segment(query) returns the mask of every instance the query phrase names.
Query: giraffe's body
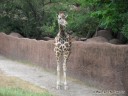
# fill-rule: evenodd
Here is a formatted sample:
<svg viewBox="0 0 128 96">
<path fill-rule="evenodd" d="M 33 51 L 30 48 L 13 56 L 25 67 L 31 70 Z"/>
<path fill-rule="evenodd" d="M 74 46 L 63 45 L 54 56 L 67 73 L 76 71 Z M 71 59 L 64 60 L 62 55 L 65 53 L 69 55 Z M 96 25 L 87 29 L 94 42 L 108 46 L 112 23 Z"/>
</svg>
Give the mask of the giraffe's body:
<svg viewBox="0 0 128 96">
<path fill-rule="evenodd" d="M 71 47 L 70 36 L 66 33 L 62 35 L 64 36 L 60 35 L 60 31 L 55 38 L 55 47 L 54 51 L 58 53 L 58 52 L 61 53 L 62 56 L 65 52 L 70 52 L 70 45 Z"/>
<path fill-rule="evenodd" d="M 64 13 L 59 13 L 58 17 L 59 31 L 56 37 L 55 38 L 55 47 L 54 49 L 56 57 L 57 63 L 57 89 L 60 89 L 61 83 L 61 75 L 60 70 L 61 72 L 60 64 L 61 56 L 63 56 L 63 69 L 64 83 L 64 87 L 65 91 L 67 88 L 66 73 L 66 68 L 67 70 L 66 65 L 67 61 L 70 54 L 70 50 L 71 46 L 70 37 L 65 30 L 65 26 L 67 23 L 65 19 L 65 17 Z"/>
</svg>

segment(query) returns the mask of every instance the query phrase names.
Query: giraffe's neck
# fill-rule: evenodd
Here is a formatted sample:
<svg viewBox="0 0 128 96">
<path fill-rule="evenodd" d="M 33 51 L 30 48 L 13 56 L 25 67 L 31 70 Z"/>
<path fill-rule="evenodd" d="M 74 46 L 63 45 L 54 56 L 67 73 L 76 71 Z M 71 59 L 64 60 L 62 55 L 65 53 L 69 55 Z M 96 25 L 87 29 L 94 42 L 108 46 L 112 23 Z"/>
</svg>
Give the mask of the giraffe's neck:
<svg viewBox="0 0 128 96">
<path fill-rule="evenodd" d="M 59 26 L 59 33 L 60 37 L 65 37 L 66 33 L 65 35 L 65 30 L 64 26 L 60 25 Z"/>
</svg>

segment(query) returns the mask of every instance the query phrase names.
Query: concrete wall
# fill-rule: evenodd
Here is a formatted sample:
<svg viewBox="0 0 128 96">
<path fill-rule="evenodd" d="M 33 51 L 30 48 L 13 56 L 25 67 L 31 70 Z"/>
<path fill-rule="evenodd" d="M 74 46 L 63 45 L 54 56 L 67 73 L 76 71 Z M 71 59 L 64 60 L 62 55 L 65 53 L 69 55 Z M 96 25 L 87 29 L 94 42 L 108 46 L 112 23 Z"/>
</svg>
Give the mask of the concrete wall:
<svg viewBox="0 0 128 96">
<path fill-rule="evenodd" d="M 71 54 L 67 65 L 68 69 L 68 76 L 75 78 L 87 83 L 87 82 L 92 85 L 96 85 L 95 84 L 99 87 L 99 86 L 103 88 L 109 88 L 109 90 L 128 90 L 128 45 L 114 45 L 107 43 L 85 42 L 80 41 L 76 41 L 72 43 L 72 52 Z M 33 39 L 23 38 L 19 38 L 7 35 L 3 33 L 0 33 L 0 54 L 5 55 L 5 56 L 17 59 L 22 60 L 28 61 L 38 65 L 48 70 L 56 71 L 56 61 L 54 51 L 53 52 L 54 46 L 54 41 L 44 41 L 42 40 L 38 41 Z"/>
</svg>

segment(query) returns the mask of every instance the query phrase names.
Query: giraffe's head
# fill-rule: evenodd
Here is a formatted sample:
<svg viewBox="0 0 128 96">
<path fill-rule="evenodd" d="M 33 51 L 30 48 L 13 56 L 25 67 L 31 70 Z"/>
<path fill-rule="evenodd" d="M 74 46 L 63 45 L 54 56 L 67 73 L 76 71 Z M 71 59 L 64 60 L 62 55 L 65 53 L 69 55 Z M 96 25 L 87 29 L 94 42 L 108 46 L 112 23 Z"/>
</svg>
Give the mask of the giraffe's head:
<svg viewBox="0 0 128 96">
<path fill-rule="evenodd" d="M 66 19 L 68 15 L 64 15 L 66 14 L 63 12 L 59 12 L 57 19 L 58 17 L 58 24 L 60 24 L 62 26 L 66 27 L 67 23 L 68 24 L 66 20 Z"/>
</svg>

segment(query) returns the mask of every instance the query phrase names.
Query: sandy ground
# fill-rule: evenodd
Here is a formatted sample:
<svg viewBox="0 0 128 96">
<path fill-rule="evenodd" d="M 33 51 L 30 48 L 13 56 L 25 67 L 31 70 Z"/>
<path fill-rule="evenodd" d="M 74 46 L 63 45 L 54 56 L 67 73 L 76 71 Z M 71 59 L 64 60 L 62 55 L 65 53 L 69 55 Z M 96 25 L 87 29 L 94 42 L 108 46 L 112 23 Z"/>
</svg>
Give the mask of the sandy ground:
<svg viewBox="0 0 128 96">
<path fill-rule="evenodd" d="M 47 72 L 38 67 L 28 65 L 28 64 L 21 63 L 13 60 L 8 59 L 0 55 L 0 70 L 2 70 L 6 75 L 10 76 L 14 76 L 26 81 L 27 81 L 33 84 L 42 87 L 40 88 L 44 88 L 46 89 L 50 92 L 55 96 L 118 96 L 120 95 L 105 94 L 97 93 L 98 89 L 90 87 L 86 85 L 80 84 L 74 81 L 73 79 L 69 80 L 68 79 L 69 89 L 67 90 L 63 90 L 63 88 L 60 90 L 58 90 L 55 88 L 56 84 L 56 75 L 49 72 Z"/>
</svg>

